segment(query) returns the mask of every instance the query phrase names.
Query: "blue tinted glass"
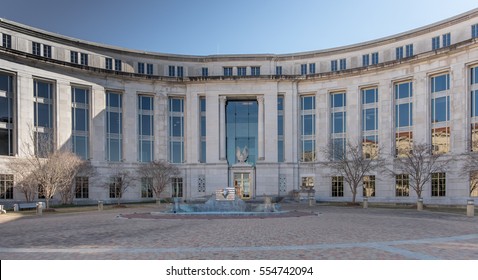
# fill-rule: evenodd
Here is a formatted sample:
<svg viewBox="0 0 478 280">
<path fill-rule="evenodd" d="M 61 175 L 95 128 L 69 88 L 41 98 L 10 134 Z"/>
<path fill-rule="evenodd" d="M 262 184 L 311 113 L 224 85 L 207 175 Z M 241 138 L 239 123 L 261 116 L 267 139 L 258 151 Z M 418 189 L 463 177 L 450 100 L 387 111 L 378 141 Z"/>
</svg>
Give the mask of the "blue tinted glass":
<svg viewBox="0 0 478 280">
<path fill-rule="evenodd" d="M 314 135 L 315 133 L 315 116 L 313 115 L 305 115 L 303 116 L 302 117 L 302 135 Z"/>
<path fill-rule="evenodd" d="M 107 143 L 108 159 L 110 161 L 120 161 L 121 159 L 121 151 L 120 140 L 118 139 L 108 139 Z"/>
<path fill-rule="evenodd" d="M 183 112 L 183 100 L 181 99 L 175 98 L 177 99 L 170 99 L 170 111 L 175 112 Z"/>
<path fill-rule="evenodd" d="M 36 81 L 36 89 L 35 96 L 37 97 L 41 97 L 49 99 L 51 99 L 51 84 L 39 81 Z"/>
<path fill-rule="evenodd" d="M 378 101 L 377 89 L 368 89 L 362 91 L 362 102 L 363 104 L 367 104 L 374 103 Z"/>
<path fill-rule="evenodd" d="M 120 94 L 111 93 L 107 93 L 107 106 L 110 107 L 120 108 L 121 106 L 121 98 Z"/>
<path fill-rule="evenodd" d="M 142 142 L 141 140 L 141 162 L 148 162 L 152 161 L 152 141 L 147 141 L 143 140 Z"/>
<path fill-rule="evenodd" d="M 475 68 L 471 68 L 471 84 L 477 84 L 478 82 L 478 67 L 473 67 Z"/>
<path fill-rule="evenodd" d="M 340 159 L 344 158 L 345 154 L 345 139 L 341 138 L 337 138 L 339 139 L 333 139 L 333 149 L 334 159 Z"/>
<path fill-rule="evenodd" d="M 201 147 L 200 158 L 200 162 L 205 163 L 206 161 L 206 141 L 201 141 Z"/>
<path fill-rule="evenodd" d="M 45 127 L 51 127 L 52 116 L 51 113 L 51 105 L 49 104 L 45 104 L 37 103 L 38 109 L 37 115 L 38 115 L 36 126 Z"/>
<path fill-rule="evenodd" d="M 75 117 L 73 122 L 74 124 L 74 128 L 72 129 L 79 131 L 88 131 L 88 122 L 87 115 L 88 111 L 85 109 L 75 108 L 74 111 Z"/>
<path fill-rule="evenodd" d="M 412 84 L 410 83 L 403 83 L 395 86 L 395 97 L 396 99 L 407 98 L 412 96 Z"/>
<path fill-rule="evenodd" d="M 315 109 L 315 96 L 304 96 L 306 97 L 302 97 L 301 108 L 301 110 L 306 110 Z"/>
<path fill-rule="evenodd" d="M 377 109 L 375 108 L 371 108 L 373 109 L 366 109 L 364 110 L 363 123 L 363 129 L 366 131 L 373 130 L 377 130 Z"/>
<path fill-rule="evenodd" d="M 87 90 L 78 88 L 73 88 L 72 97 L 72 102 L 84 104 L 88 104 L 88 99 Z"/>
<path fill-rule="evenodd" d="M 170 136 L 179 136 L 177 137 L 183 136 L 182 117 L 172 117 L 171 120 L 171 131 L 172 135 Z"/>
<path fill-rule="evenodd" d="M 201 132 L 201 136 L 204 137 L 206 136 L 206 118 L 207 117 L 203 116 L 201 118 L 201 126 L 200 124 Z"/>
<path fill-rule="evenodd" d="M 120 134 L 121 132 L 121 113 L 112 112 L 108 112 L 107 115 L 107 124 L 108 124 L 107 128 L 107 132 L 110 133 L 115 133 Z"/>
<path fill-rule="evenodd" d="M 307 141 L 303 141 L 303 153 L 310 153 L 314 152 L 315 141 L 313 140 L 305 140 Z"/>
<path fill-rule="evenodd" d="M 411 109 L 412 103 L 408 103 L 404 104 L 396 105 L 396 127 L 407 127 L 412 125 L 412 116 Z"/>
<path fill-rule="evenodd" d="M 472 91 L 472 108 L 472 116 L 478 116 L 478 90 L 474 90 L 476 91 Z"/>
<path fill-rule="evenodd" d="M 332 129 L 332 133 L 341 133 L 345 132 L 345 112 L 335 112 L 337 113 L 332 113 L 332 122 L 333 120 Z"/>
<path fill-rule="evenodd" d="M 11 112 L 9 109 L 9 99 L 2 97 L 0 97 L 0 122 L 10 122 L 11 116 Z"/>
<path fill-rule="evenodd" d="M 284 116 L 280 115 L 278 117 L 278 135 L 284 135 L 284 126 L 283 117 Z"/>
<path fill-rule="evenodd" d="M 277 110 L 282 111 L 280 110 L 284 110 L 284 98 L 282 97 L 278 97 L 277 100 Z"/>
<path fill-rule="evenodd" d="M 73 145 L 74 153 L 80 157 L 84 160 L 88 159 L 87 139 L 89 138 L 82 136 L 73 136 Z"/>
<path fill-rule="evenodd" d="M 182 163 L 182 151 L 183 143 L 181 142 L 172 142 L 172 162 L 175 163 Z"/>
<path fill-rule="evenodd" d="M 278 162 L 283 162 L 284 160 L 284 142 L 281 140 L 279 140 L 278 143 Z"/>
<path fill-rule="evenodd" d="M 140 126 L 140 135 L 149 136 L 153 135 L 152 132 L 152 117 L 147 115 L 143 115 L 139 118 Z"/>
<path fill-rule="evenodd" d="M 431 80 L 432 82 L 432 92 L 436 92 L 446 90 L 450 89 L 449 88 L 449 75 L 447 74 L 439 76 L 434 77 L 433 76 Z"/>
<path fill-rule="evenodd" d="M 139 100 L 139 105 L 141 110 L 148 110 L 152 111 L 153 109 L 153 98 L 149 96 L 138 96 Z"/>
<path fill-rule="evenodd" d="M 436 122 L 440 122 L 447 121 L 448 119 L 449 110 L 448 106 L 447 97 L 441 97 L 439 98 L 435 98 L 432 102 L 432 123 Z"/>
<path fill-rule="evenodd" d="M 341 107 L 346 106 L 345 98 L 345 94 L 333 94 L 332 97 L 332 107 Z"/>
</svg>

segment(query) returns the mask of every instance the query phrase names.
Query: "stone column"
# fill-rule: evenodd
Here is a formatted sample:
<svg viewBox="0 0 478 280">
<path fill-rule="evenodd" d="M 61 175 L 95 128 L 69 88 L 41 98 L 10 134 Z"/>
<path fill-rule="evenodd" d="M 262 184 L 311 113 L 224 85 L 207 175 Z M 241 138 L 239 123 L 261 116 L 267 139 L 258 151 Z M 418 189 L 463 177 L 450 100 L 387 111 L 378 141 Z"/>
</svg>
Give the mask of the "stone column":
<svg viewBox="0 0 478 280">
<path fill-rule="evenodd" d="M 220 121 L 219 119 L 220 125 L 220 132 L 219 136 L 220 140 L 220 160 L 226 160 L 226 114 L 225 110 L 226 102 L 227 98 L 225 96 L 221 96 L 219 97 L 220 103 L 219 115 Z"/>
<path fill-rule="evenodd" d="M 264 97 L 262 96 L 257 96 L 258 106 L 258 159 L 260 160 L 264 160 Z"/>
</svg>

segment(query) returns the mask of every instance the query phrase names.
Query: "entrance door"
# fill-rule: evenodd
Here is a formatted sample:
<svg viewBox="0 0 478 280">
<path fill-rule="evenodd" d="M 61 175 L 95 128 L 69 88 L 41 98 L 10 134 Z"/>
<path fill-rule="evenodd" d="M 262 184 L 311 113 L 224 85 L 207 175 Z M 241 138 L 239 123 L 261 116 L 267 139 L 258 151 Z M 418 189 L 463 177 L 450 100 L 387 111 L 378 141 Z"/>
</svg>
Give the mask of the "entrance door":
<svg viewBox="0 0 478 280">
<path fill-rule="evenodd" d="M 247 173 L 242 172 L 238 173 L 234 173 L 234 186 L 236 190 L 236 194 L 241 198 L 243 199 L 247 199 L 251 198 L 251 190 L 250 173 Z"/>
</svg>

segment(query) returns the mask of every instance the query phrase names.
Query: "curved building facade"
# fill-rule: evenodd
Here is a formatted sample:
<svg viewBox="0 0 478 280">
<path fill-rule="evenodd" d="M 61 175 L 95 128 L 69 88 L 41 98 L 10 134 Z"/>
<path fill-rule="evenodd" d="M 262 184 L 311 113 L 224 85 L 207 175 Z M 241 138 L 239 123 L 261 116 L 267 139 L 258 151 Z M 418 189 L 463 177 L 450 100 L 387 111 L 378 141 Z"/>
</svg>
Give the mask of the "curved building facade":
<svg viewBox="0 0 478 280">
<path fill-rule="evenodd" d="M 31 135 L 50 135 L 56 148 L 69 147 L 81 157 L 90 161 L 97 171 L 95 176 L 76 179 L 76 202 L 114 199 L 104 186 L 116 169 L 136 170 L 141 164 L 154 160 L 164 160 L 177 165 L 182 172 L 171 180 L 171 187 L 162 194 L 166 197 L 179 196 L 188 199 L 203 197 L 227 186 L 237 186 L 243 200 L 265 195 L 285 196 L 304 186 L 313 186 L 317 200 L 325 201 L 349 201 L 352 193 L 343 180 L 322 164 L 326 159 L 321 152 L 330 145 L 345 146 L 346 141 L 362 141 L 364 153 L 379 146 L 387 164 L 393 164 L 397 149 L 415 143 L 431 143 L 436 151 L 459 160 L 445 172 L 437 173 L 425 187 L 423 196 L 426 203 L 447 204 L 462 204 L 471 197 L 478 197 L 478 191 L 470 191 L 470 178 L 461 173 L 464 157 L 475 150 L 472 144 L 478 128 L 478 113 L 476 109 L 478 92 L 478 8 L 447 20 L 400 34 L 354 45 L 324 50 L 290 54 L 226 55 L 200 56 L 165 54 L 131 50 L 84 41 L 52 33 L 2 19 L 0 23 L 2 42 L 0 49 L 0 185 L 2 189 L 0 202 L 5 203 L 24 200 L 23 195 L 15 187 L 15 176 L 9 168 L 8 162 L 26 156 L 22 148 L 26 143 L 37 144 Z M 409 188 L 406 176 L 393 177 L 377 171 L 366 176 L 364 195 L 377 202 L 415 202 L 416 194 Z M 134 201 L 152 199 L 142 178 L 136 177 L 134 185 L 123 194 L 123 199 Z"/>
</svg>

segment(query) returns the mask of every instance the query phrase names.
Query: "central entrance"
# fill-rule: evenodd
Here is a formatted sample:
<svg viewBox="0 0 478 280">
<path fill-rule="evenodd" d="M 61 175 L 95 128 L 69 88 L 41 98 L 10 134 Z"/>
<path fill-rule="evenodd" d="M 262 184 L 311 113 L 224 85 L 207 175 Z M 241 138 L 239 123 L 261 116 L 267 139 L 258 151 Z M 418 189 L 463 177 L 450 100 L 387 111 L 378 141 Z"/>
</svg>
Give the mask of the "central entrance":
<svg viewBox="0 0 478 280">
<path fill-rule="evenodd" d="M 251 198 L 251 192 L 250 185 L 251 187 L 250 180 L 250 173 L 248 172 L 235 172 L 233 176 L 235 177 L 233 179 L 234 187 L 236 190 L 236 195 L 240 197 L 242 199 L 247 199 Z"/>
</svg>

